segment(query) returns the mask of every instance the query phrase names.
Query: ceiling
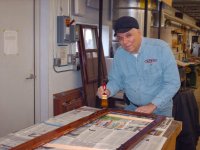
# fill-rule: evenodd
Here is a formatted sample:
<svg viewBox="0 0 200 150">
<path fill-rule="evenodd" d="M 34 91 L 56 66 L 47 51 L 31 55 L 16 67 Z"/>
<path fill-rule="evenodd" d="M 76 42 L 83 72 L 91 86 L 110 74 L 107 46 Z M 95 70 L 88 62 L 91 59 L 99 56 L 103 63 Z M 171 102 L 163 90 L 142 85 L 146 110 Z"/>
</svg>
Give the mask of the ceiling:
<svg viewBox="0 0 200 150">
<path fill-rule="evenodd" d="M 174 8 L 182 12 L 195 19 L 199 22 L 200 22 L 200 0 L 173 0 L 172 5 Z"/>
</svg>

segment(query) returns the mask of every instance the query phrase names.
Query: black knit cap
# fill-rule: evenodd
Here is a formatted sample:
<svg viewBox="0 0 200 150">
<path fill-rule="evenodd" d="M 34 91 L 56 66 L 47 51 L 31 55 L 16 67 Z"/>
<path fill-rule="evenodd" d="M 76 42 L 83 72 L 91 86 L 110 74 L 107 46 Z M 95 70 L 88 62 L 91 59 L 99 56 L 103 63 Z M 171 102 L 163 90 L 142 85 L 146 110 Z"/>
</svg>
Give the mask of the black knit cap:
<svg viewBox="0 0 200 150">
<path fill-rule="evenodd" d="M 115 37 L 117 34 L 118 33 L 123 33 L 127 32 L 131 29 L 134 28 L 139 29 L 139 25 L 136 19 L 132 17 L 128 16 L 122 16 L 124 17 L 120 17 L 119 20 L 118 18 L 114 24 L 113 28 L 115 33 L 114 34 Z"/>
</svg>

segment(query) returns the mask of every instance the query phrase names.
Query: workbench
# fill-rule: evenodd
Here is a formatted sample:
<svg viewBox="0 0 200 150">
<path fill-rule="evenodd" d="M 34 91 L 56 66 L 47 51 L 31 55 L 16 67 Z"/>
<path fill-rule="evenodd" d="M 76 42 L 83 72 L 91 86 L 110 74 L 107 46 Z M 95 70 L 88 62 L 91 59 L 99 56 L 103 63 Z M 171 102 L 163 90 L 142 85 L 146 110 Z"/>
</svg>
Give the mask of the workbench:
<svg viewBox="0 0 200 150">
<path fill-rule="evenodd" d="M 53 136 L 59 132 L 61 132 L 64 134 L 66 133 L 62 131 L 66 125 L 71 124 L 70 128 L 72 127 L 73 129 L 74 121 L 77 122 L 76 120 L 80 120 L 88 116 L 90 116 L 97 112 L 99 112 L 99 109 L 85 106 L 79 108 L 65 113 L 57 116 L 46 121 L 42 123 L 34 125 L 34 126 L 23 129 L 15 133 L 9 134 L 11 135 L 0 139 L 0 150 L 4 145 L 4 149 L 6 145 L 8 147 L 6 148 L 17 149 L 32 149 L 31 146 L 36 144 L 39 140 L 40 144 L 43 139 L 45 143 L 49 140 L 46 139 L 52 136 Z M 170 120 L 172 120 L 167 129 L 162 136 L 166 137 L 161 149 L 164 150 L 175 150 L 176 141 L 176 137 L 178 136 L 181 131 L 182 126 L 181 122 L 173 120 L 170 117 Z M 141 139 L 141 142 L 137 142 L 138 146 L 142 141 Z M 134 149 L 138 149 L 136 148 L 134 147 Z M 16 140 L 19 139 L 19 141 Z M 48 133 L 53 133 L 51 134 Z M 10 144 L 12 143 L 13 145 Z M 19 145 L 21 144 L 22 146 Z"/>
</svg>

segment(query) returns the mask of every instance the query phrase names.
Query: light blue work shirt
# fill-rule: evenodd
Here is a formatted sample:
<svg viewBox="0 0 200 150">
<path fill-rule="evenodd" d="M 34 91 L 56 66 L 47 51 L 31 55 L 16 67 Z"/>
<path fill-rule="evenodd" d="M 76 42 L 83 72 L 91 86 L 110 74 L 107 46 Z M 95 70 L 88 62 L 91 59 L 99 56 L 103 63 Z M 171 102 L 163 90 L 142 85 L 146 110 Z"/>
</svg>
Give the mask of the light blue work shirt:
<svg viewBox="0 0 200 150">
<path fill-rule="evenodd" d="M 116 52 L 113 60 L 111 69 L 108 77 L 109 81 L 107 87 L 110 91 L 112 96 L 116 94 L 120 90 L 124 91 L 129 100 L 130 100 L 131 104 L 126 107 L 127 110 L 135 110 L 136 108 L 133 104 L 140 106 L 152 103 L 158 107 L 154 112 L 156 114 L 168 116 L 172 116 L 172 107 L 173 105 L 172 98 L 176 93 L 180 87 L 180 79 L 177 64 L 171 49 L 167 43 L 161 40 L 157 39 L 145 38 L 143 37 L 139 53 L 136 58 L 133 54 L 126 51 L 121 47 L 118 48 Z"/>
</svg>

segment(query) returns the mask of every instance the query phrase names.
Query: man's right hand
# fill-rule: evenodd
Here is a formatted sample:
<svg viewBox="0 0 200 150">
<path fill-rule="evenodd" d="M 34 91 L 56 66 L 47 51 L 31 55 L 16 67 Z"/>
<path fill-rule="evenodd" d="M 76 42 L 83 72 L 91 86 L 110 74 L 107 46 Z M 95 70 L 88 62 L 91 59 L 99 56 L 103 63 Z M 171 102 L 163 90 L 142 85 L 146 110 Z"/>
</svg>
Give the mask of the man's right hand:
<svg viewBox="0 0 200 150">
<path fill-rule="evenodd" d="M 107 88 L 104 92 L 103 86 L 101 86 L 98 88 L 97 95 L 101 100 L 103 94 L 106 93 L 109 98 L 110 92 Z"/>
</svg>

